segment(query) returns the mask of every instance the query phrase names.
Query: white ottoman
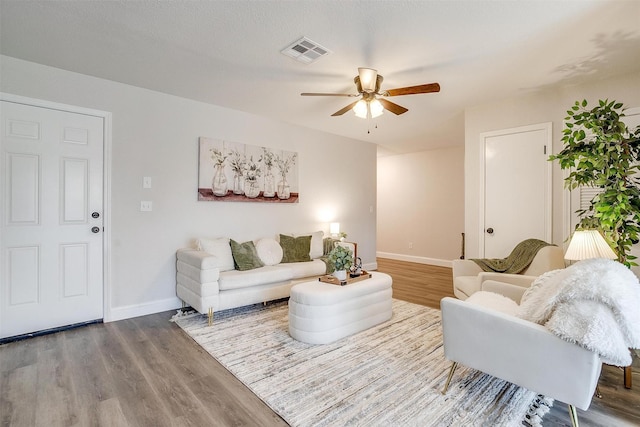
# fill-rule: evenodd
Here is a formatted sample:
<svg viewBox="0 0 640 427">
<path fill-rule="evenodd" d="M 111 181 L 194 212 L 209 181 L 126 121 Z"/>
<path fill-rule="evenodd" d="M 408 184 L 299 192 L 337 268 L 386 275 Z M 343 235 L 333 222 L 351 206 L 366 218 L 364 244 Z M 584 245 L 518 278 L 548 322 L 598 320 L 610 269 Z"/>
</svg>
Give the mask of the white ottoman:
<svg viewBox="0 0 640 427">
<path fill-rule="evenodd" d="M 373 272 L 371 278 L 343 286 L 334 285 L 317 281 L 303 282 L 292 287 L 288 306 L 289 334 L 296 340 L 312 344 L 326 344 L 364 330 L 388 320 L 392 317 L 392 280 L 390 276 L 384 273 Z"/>
</svg>

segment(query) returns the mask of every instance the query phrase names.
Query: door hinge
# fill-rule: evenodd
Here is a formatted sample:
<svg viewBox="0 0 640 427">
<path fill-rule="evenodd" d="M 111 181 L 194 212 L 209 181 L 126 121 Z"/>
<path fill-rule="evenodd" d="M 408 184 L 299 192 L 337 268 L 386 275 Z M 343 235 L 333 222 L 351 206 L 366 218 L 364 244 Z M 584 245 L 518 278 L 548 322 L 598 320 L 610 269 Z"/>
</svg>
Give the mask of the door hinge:
<svg viewBox="0 0 640 427">
<path fill-rule="evenodd" d="M 544 153 L 546 156 L 547 152 L 547 147 L 548 146 L 544 145 Z"/>
</svg>

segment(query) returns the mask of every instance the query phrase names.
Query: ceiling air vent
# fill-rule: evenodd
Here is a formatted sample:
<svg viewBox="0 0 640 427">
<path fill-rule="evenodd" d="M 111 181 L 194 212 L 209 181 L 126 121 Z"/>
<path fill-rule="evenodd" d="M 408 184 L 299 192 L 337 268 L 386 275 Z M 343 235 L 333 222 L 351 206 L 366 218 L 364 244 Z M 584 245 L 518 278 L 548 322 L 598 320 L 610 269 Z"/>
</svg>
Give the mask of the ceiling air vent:
<svg viewBox="0 0 640 427">
<path fill-rule="evenodd" d="M 308 64 L 315 62 L 322 57 L 332 52 L 317 43 L 310 40 L 304 37 L 291 44 L 281 51 L 281 53 L 303 63 Z"/>
</svg>

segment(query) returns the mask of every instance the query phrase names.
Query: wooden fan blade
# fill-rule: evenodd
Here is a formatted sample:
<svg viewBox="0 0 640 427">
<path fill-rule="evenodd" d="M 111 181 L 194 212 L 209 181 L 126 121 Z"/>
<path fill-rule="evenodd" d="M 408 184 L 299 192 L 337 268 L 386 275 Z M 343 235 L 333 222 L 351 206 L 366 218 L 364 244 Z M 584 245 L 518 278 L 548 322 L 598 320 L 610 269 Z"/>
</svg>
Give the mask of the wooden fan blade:
<svg viewBox="0 0 640 427">
<path fill-rule="evenodd" d="M 408 111 L 406 108 L 387 100 L 382 98 L 378 98 L 378 99 L 385 109 L 397 115 L 403 114 L 404 113 Z"/>
<path fill-rule="evenodd" d="M 304 96 L 330 96 L 349 97 L 355 97 L 359 95 L 357 94 L 346 94 L 326 93 L 302 93 L 299 95 Z"/>
<path fill-rule="evenodd" d="M 399 88 L 387 90 L 385 94 L 387 96 L 393 96 L 406 95 L 427 93 L 440 92 L 440 85 L 437 83 L 429 83 L 431 84 L 426 84 L 408 87 Z"/>
<path fill-rule="evenodd" d="M 356 101 L 352 103 L 338 111 L 331 115 L 334 116 L 338 116 L 342 115 L 353 108 L 358 101 Z"/>
</svg>

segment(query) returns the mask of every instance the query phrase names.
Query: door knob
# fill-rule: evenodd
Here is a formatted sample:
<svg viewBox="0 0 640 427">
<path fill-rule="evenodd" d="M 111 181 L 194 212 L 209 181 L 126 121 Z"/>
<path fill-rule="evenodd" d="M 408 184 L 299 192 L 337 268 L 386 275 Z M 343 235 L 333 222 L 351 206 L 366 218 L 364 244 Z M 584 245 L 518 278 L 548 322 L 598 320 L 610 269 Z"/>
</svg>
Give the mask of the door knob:
<svg viewBox="0 0 640 427">
<path fill-rule="evenodd" d="M 486 229 L 486 232 L 489 234 L 493 234 L 494 232 L 493 228 L 490 227 Z"/>
<path fill-rule="evenodd" d="M 100 228 L 96 226 L 95 226 L 91 228 L 92 233 L 98 233 L 100 232 Z"/>
<path fill-rule="evenodd" d="M 92 218 L 96 219 L 99 218 L 100 214 L 98 212 L 94 212 L 91 214 Z"/>
</svg>

